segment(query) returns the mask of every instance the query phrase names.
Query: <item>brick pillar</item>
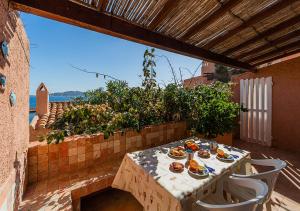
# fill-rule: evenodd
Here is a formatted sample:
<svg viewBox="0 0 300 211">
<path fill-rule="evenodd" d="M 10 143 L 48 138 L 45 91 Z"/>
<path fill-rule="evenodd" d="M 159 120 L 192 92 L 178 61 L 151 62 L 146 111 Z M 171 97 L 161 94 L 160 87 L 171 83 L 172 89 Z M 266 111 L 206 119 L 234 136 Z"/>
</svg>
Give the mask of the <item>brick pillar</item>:
<svg viewBox="0 0 300 211">
<path fill-rule="evenodd" d="M 49 113 L 49 94 L 48 90 L 44 84 L 45 83 L 41 83 L 37 89 L 36 92 L 36 113 L 40 116 L 41 116 L 45 114 Z"/>
</svg>

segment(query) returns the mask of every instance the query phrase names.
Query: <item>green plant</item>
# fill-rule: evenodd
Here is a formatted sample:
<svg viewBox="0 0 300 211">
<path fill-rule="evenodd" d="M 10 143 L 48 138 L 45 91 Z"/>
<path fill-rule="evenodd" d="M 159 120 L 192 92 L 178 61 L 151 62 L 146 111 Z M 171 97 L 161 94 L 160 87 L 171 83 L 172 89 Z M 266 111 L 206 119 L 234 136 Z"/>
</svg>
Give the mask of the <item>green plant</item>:
<svg viewBox="0 0 300 211">
<path fill-rule="evenodd" d="M 166 86 L 166 87 L 163 91 L 163 97 L 164 105 L 166 109 L 165 114 L 166 112 L 165 120 L 168 121 L 178 120 L 182 120 L 186 119 L 190 111 L 191 107 L 190 100 L 191 102 L 191 91 L 175 84 L 170 84 Z"/>
<path fill-rule="evenodd" d="M 156 87 L 156 73 L 155 69 L 156 65 L 155 60 L 155 54 L 154 56 L 155 49 L 153 48 L 150 50 L 147 49 L 144 54 L 143 69 L 143 76 L 144 78 L 142 82 L 142 86 L 146 88 L 146 89 L 150 89 L 154 87 Z"/>
<path fill-rule="evenodd" d="M 63 116 L 52 125 L 52 130 L 46 137 L 41 137 L 41 140 L 47 139 L 48 143 L 54 142 L 58 143 L 62 141 L 64 137 L 79 134 L 90 134 L 102 132 L 106 138 L 116 130 L 124 131 L 127 127 L 139 131 L 146 126 L 172 121 L 186 120 L 194 132 L 203 133 L 207 138 L 212 138 L 223 134 L 232 130 L 239 110 L 239 106 L 231 101 L 231 92 L 230 85 L 220 82 L 210 85 L 201 85 L 193 89 L 187 89 L 177 84 L 169 84 L 164 89 L 156 85 L 155 58 L 153 50 L 145 50 L 143 66 L 143 82 L 141 87 L 129 87 L 127 83 L 122 81 L 110 81 L 106 83 L 106 89 L 97 89 L 86 92 L 84 97 L 75 100 L 76 106 L 63 113 Z"/>
<path fill-rule="evenodd" d="M 223 65 L 217 64 L 215 64 L 215 78 L 219 81 L 226 83 L 230 81 L 229 68 Z"/>
<path fill-rule="evenodd" d="M 62 117 L 58 120 L 52 125 L 52 129 L 58 134 L 67 136 L 71 135 L 80 134 L 90 134 L 98 132 L 103 132 L 106 134 L 112 133 L 114 129 L 111 126 L 110 122 L 114 114 L 112 109 L 106 104 L 96 105 L 85 104 L 83 105 L 78 105 L 65 112 Z"/>
<path fill-rule="evenodd" d="M 192 90 L 192 96 L 191 105 L 192 103 L 191 111 L 189 115 L 189 122 L 191 127 L 195 129 L 199 133 L 204 134 L 208 138 L 214 138 L 218 136 L 231 131 L 235 126 L 236 118 L 238 114 L 240 108 L 238 104 L 231 101 L 232 94 L 231 89 L 229 84 L 218 82 L 215 83 L 210 85 L 201 85 Z"/>
<path fill-rule="evenodd" d="M 245 72 L 241 69 L 236 69 L 230 68 L 226 66 L 219 64 L 215 64 L 215 71 L 214 78 L 217 80 L 222 82 L 227 83 L 231 80 L 231 76 L 243 73 Z"/>
</svg>

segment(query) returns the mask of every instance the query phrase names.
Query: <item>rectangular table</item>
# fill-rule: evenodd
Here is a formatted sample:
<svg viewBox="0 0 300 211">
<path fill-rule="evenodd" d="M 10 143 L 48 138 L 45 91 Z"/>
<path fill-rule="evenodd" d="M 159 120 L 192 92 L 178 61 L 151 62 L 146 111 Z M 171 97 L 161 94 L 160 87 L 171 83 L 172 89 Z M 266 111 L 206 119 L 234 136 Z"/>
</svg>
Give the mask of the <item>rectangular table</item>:
<svg viewBox="0 0 300 211">
<path fill-rule="evenodd" d="M 168 156 L 168 152 L 170 148 L 184 145 L 185 139 L 149 149 L 126 154 L 113 182 L 112 187 L 130 192 L 141 204 L 144 208 L 144 210 L 170 211 L 191 210 L 191 205 L 194 200 L 203 198 L 206 195 L 215 187 L 217 181 L 221 179 L 224 175 L 233 171 L 239 171 L 242 163 L 244 163 L 249 156 L 249 152 L 232 147 L 219 144 L 219 148 L 229 153 L 239 157 L 232 162 L 224 162 L 220 161 L 213 155 L 208 159 L 199 158 L 196 152 L 193 158 L 200 163 L 203 163 L 215 170 L 215 171 L 205 178 L 195 178 L 190 175 L 186 167 L 182 173 L 175 173 L 170 171 L 169 167 L 172 162 L 177 161 L 184 164 L 188 159 L 176 160 Z M 196 143 L 201 143 L 202 147 L 209 147 L 209 142 L 205 140 L 197 140 Z"/>
</svg>

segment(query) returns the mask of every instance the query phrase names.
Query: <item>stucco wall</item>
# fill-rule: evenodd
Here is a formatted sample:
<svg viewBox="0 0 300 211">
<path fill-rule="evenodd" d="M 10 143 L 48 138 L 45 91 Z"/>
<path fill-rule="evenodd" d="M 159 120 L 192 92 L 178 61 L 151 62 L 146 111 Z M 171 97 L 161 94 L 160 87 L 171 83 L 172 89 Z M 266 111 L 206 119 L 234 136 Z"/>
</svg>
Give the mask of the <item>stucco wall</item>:
<svg viewBox="0 0 300 211">
<path fill-rule="evenodd" d="M 246 73 L 239 76 L 234 77 L 232 81 L 239 83 L 239 79 L 252 78 L 256 78 L 263 77 L 272 76 L 273 83 L 272 106 L 272 138 L 273 136 L 272 145 L 275 147 L 288 150 L 300 152 L 300 57 L 299 57 L 279 63 L 278 63 L 271 66 L 262 68 L 256 73 Z M 239 103 L 239 84 L 237 84 L 234 89 L 234 99 Z"/>
<path fill-rule="evenodd" d="M 22 23 L 16 12 L 8 9 L 8 4 L 7 0 L 0 0 L 0 43 L 5 39 L 8 43 L 9 49 L 9 55 L 6 60 L 0 52 L 0 73 L 6 76 L 7 80 L 6 91 L 0 93 L 0 113 L 1 117 L 0 124 L 0 210 L 12 210 L 13 208 L 16 196 L 20 196 L 22 193 L 22 184 L 24 180 L 24 166 L 29 139 L 29 124 L 28 120 L 29 116 L 29 65 L 27 60 L 29 59 L 29 43 Z M 15 92 L 17 99 L 15 106 L 10 106 L 9 97 L 11 91 Z M 17 194 L 19 189 L 21 190 L 21 194 Z"/>
</svg>

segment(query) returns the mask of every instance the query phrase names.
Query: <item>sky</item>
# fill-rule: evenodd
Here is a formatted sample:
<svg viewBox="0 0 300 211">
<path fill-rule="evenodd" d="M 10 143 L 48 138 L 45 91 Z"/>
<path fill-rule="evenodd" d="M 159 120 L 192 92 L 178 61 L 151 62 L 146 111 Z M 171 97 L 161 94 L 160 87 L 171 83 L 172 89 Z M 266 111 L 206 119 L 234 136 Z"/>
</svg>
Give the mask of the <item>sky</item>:
<svg viewBox="0 0 300 211">
<path fill-rule="evenodd" d="M 29 14 L 21 13 L 21 17 L 23 21 L 30 43 L 30 94 L 35 94 L 35 90 L 43 81 L 51 93 L 66 91 L 85 91 L 101 87 L 105 87 L 106 80 L 102 77 L 96 78 L 95 74 L 89 74 L 81 72 L 73 68 L 72 65 L 89 71 L 98 72 L 110 75 L 118 79 L 127 81 L 130 86 L 138 86 L 141 84 L 142 64 L 144 51 L 151 47 L 140 44 L 96 32 Z M 188 57 L 162 50 L 156 49 L 156 55 L 164 55 L 168 57 L 177 74 L 178 80 L 180 77 L 179 69 L 181 66 L 183 79 L 190 78 L 192 74 L 183 68 L 187 68 L 193 73 L 201 63 L 201 60 Z M 167 61 L 164 57 L 156 57 L 156 64 L 157 80 L 161 85 L 172 82 L 172 73 Z M 201 74 L 199 69 L 196 75 Z"/>
</svg>

